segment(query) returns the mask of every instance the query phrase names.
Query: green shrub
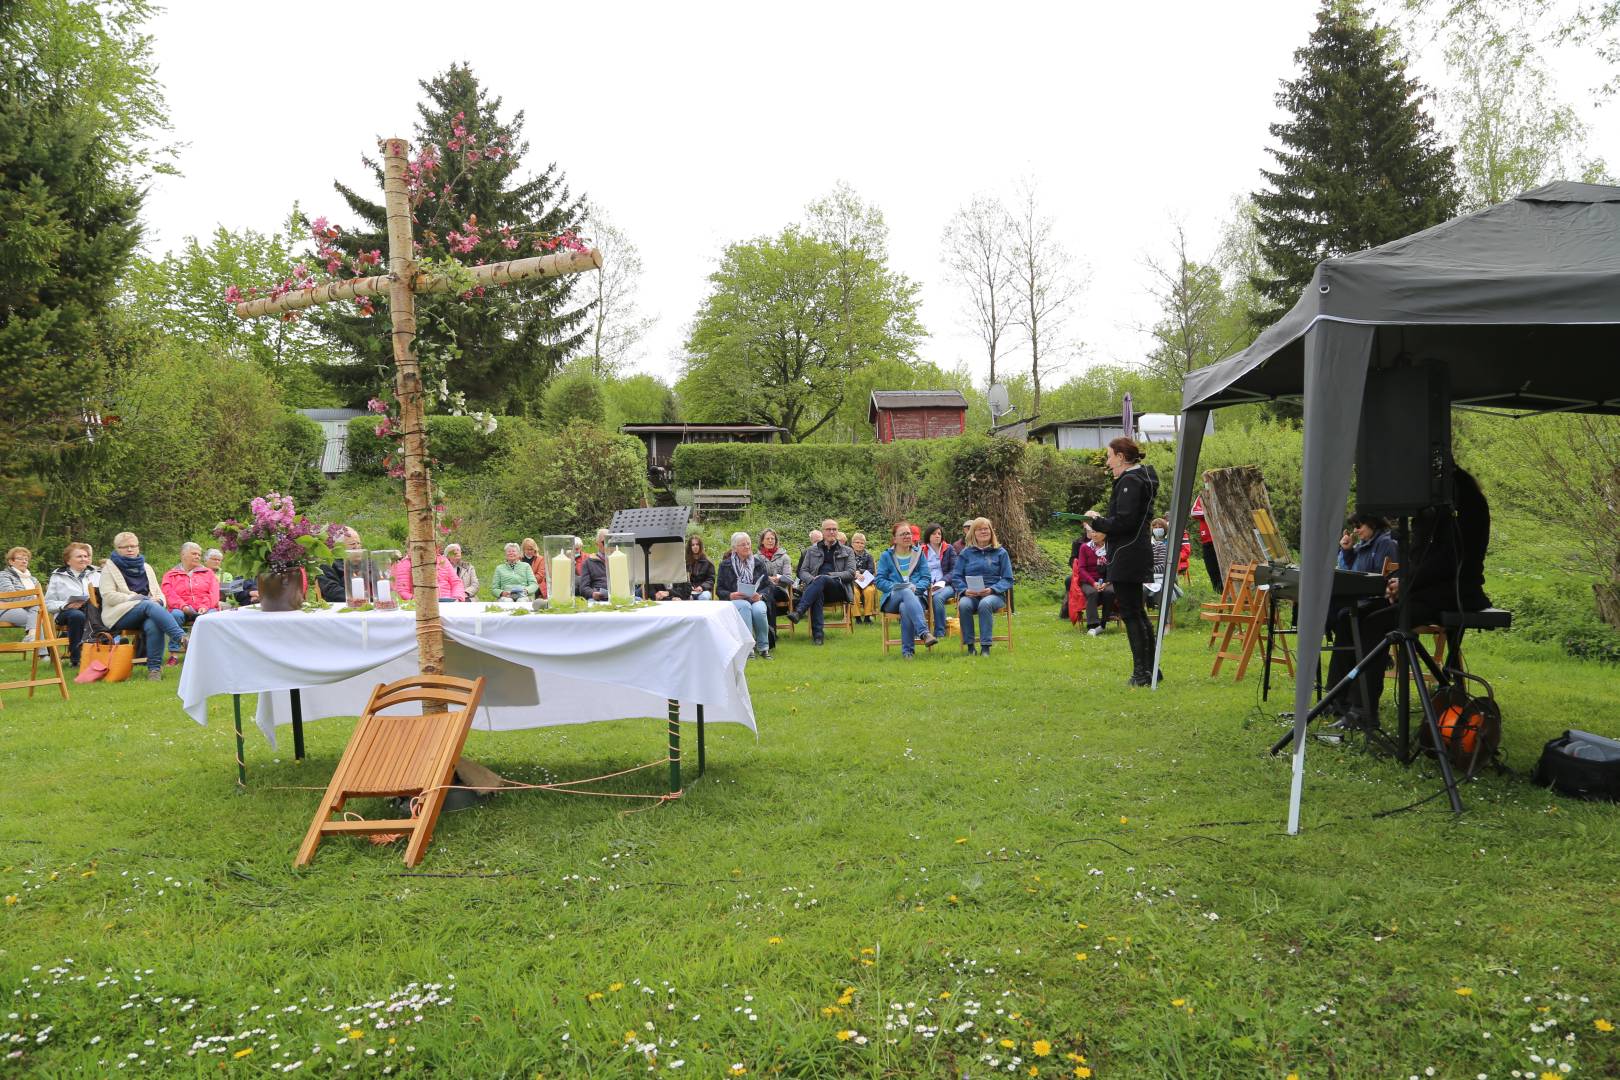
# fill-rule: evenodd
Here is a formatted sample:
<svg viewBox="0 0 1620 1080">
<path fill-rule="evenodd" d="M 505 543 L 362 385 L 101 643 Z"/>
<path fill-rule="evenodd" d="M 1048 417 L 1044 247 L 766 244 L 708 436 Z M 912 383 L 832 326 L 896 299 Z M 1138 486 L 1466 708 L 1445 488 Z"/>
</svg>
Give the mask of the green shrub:
<svg viewBox="0 0 1620 1080">
<path fill-rule="evenodd" d="M 275 426 L 274 434 L 282 473 L 288 477 L 280 490 L 293 496 L 296 504 L 301 506 L 316 499 L 324 487 L 325 479 L 320 467 L 326 444 L 325 432 L 321 425 L 296 411 L 287 410 Z"/>
<path fill-rule="evenodd" d="M 576 366 L 564 370 L 551 379 L 544 392 L 541 415 L 542 424 L 547 431 L 558 432 L 577 420 L 600 427 L 606 424 L 607 402 L 602 381 L 596 377 L 585 367 Z"/>
<path fill-rule="evenodd" d="M 1515 570 L 1493 564 L 1485 587 L 1495 605 L 1513 613 L 1513 633 L 1535 641 L 1555 643 L 1571 656 L 1609 662 L 1620 662 L 1620 632 L 1602 622 L 1594 609 L 1589 581 L 1565 573 Z"/>
<path fill-rule="evenodd" d="M 1022 472 L 1027 512 L 1036 529 L 1050 525 L 1055 512 L 1080 513 L 1105 504 L 1110 488 L 1110 478 L 1103 465 L 1104 451 L 1065 450 L 1034 443 L 1028 445 Z"/>
<path fill-rule="evenodd" d="M 489 461 L 506 449 L 514 433 L 533 429 L 532 422 L 520 417 L 498 417 L 495 432 L 486 432 L 480 421 L 470 416 L 430 415 L 425 419 L 429 454 L 441 470 L 451 469 L 474 472 L 486 467 Z M 376 435 L 381 417 L 369 415 L 349 420 L 346 444 L 350 471 L 360 476 L 381 477 L 387 474 L 386 458 L 397 449 L 396 439 Z"/>
<path fill-rule="evenodd" d="M 513 438 L 498 467 L 497 489 L 510 523 L 527 534 L 570 533 L 583 536 L 608 523 L 614 511 L 642 505 L 646 492 L 646 461 L 644 444 L 636 437 L 613 434 L 578 420 L 552 437 L 529 433 Z"/>
</svg>

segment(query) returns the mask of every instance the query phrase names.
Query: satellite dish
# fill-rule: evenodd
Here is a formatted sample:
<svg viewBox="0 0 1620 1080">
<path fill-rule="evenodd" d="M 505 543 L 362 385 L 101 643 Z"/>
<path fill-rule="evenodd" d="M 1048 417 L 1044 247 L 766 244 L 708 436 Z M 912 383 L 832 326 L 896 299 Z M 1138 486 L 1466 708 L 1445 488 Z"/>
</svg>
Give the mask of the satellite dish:
<svg viewBox="0 0 1620 1080">
<path fill-rule="evenodd" d="M 1006 384 L 996 383 L 989 387 L 987 399 L 993 422 L 998 418 L 1010 412 L 1009 396 Z"/>
</svg>

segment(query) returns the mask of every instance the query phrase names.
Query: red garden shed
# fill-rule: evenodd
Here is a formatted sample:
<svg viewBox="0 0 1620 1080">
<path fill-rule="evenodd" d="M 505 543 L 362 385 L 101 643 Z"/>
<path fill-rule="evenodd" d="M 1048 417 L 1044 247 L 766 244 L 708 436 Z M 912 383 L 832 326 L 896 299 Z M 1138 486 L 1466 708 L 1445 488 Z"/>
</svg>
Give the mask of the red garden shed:
<svg viewBox="0 0 1620 1080">
<path fill-rule="evenodd" d="M 872 391 L 869 418 L 875 425 L 878 443 L 889 443 L 899 439 L 921 439 L 959 436 L 964 433 L 967 403 L 961 392 L 954 390 L 909 390 L 905 391 Z"/>
</svg>

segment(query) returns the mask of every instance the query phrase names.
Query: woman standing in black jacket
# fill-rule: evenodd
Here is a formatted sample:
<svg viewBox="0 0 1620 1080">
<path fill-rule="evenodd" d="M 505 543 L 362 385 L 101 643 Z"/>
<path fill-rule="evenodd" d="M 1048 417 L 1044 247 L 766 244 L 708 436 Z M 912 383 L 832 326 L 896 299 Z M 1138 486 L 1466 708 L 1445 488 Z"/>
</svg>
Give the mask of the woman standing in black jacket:
<svg viewBox="0 0 1620 1080">
<path fill-rule="evenodd" d="M 1147 686 L 1151 684 L 1154 644 L 1152 631 L 1144 609 L 1143 585 L 1153 578 L 1153 558 L 1149 528 L 1159 481 L 1152 467 L 1142 463 L 1142 451 L 1132 438 L 1122 436 L 1110 441 L 1104 464 L 1115 477 L 1106 514 L 1088 514 L 1090 528 L 1106 535 L 1108 542 L 1107 581 L 1112 588 L 1131 649 L 1133 665 L 1129 686 Z"/>
</svg>

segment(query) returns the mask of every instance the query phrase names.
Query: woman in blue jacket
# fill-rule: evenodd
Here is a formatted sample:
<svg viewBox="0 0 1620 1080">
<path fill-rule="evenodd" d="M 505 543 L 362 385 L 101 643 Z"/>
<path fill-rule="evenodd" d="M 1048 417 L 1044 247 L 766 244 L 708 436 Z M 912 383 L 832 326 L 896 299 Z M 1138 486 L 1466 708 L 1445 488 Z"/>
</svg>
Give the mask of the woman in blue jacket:
<svg viewBox="0 0 1620 1080">
<path fill-rule="evenodd" d="M 976 654 L 974 616 L 978 622 L 978 652 L 988 657 L 992 646 L 994 614 L 1004 606 L 1013 582 L 1010 556 L 997 540 L 992 523 L 987 518 L 979 517 L 971 522 L 970 542 L 957 557 L 951 573 L 951 584 L 959 600 L 959 617 L 962 639 L 969 655 Z M 979 578 L 977 589 L 969 587 L 969 577 Z"/>
<path fill-rule="evenodd" d="M 937 638 L 928 631 L 921 596 L 926 594 L 930 583 L 930 575 L 926 559 L 914 546 L 913 527 L 902 521 L 895 526 L 892 536 L 892 546 L 883 552 L 877 563 L 875 582 L 882 596 L 880 606 L 882 611 L 900 616 L 902 658 L 914 657 L 914 642 L 919 638 L 927 649 L 936 644 Z"/>
</svg>

